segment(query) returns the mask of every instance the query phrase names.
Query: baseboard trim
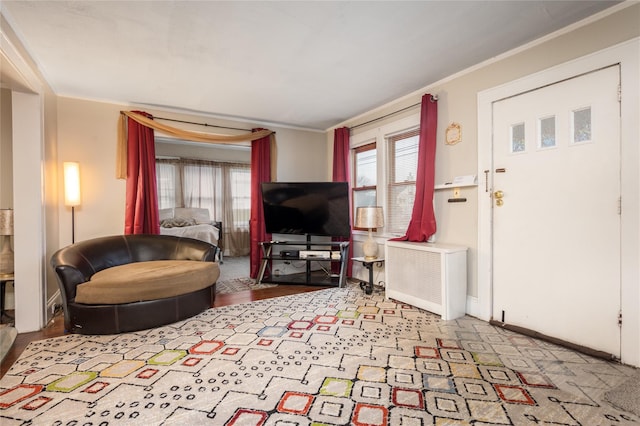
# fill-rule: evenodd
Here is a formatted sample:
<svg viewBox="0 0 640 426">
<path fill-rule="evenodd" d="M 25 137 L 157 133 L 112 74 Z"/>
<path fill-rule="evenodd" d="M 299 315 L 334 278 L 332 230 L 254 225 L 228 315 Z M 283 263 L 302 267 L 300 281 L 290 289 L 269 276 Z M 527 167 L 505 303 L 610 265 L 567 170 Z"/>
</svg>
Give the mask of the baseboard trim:
<svg viewBox="0 0 640 426">
<path fill-rule="evenodd" d="M 55 313 L 56 307 L 61 305 L 61 294 L 59 289 L 48 299 L 47 303 L 46 314 L 46 319 L 45 323 L 48 324 L 53 317 L 54 313 Z"/>
</svg>

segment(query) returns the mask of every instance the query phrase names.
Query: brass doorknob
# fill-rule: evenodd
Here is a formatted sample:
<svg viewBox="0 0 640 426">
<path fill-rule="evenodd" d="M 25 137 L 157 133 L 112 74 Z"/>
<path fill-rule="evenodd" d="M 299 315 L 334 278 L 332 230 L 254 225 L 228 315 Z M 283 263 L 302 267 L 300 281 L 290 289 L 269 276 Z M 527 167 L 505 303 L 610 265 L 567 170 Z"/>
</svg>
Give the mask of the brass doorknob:
<svg viewBox="0 0 640 426">
<path fill-rule="evenodd" d="M 493 194 L 496 201 L 496 206 L 501 206 L 504 204 L 504 200 L 503 199 L 504 195 L 503 191 L 499 190 L 497 191 L 495 191 L 494 194 Z"/>
</svg>

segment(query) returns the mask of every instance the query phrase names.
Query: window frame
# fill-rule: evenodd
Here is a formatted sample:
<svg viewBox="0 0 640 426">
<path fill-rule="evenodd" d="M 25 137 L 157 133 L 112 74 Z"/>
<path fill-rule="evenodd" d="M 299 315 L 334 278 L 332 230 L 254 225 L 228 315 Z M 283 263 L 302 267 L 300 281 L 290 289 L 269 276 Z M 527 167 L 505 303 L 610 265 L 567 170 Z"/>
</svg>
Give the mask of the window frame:
<svg viewBox="0 0 640 426">
<path fill-rule="evenodd" d="M 388 212 L 386 216 L 389 219 L 384 222 L 390 227 L 392 221 L 390 217 L 391 213 L 396 210 L 389 205 L 389 201 L 391 201 L 391 196 L 392 188 L 405 187 L 416 187 L 417 171 L 417 157 L 416 160 L 416 170 L 414 176 L 414 180 L 410 181 L 395 182 L 396 170 L 396 163 L 397 159 L 396 155 L 395 146 L 396 142 L 415 137 L 419 137 L 420 131 L 419 126 L 391 134 L 385 135 L 385 139 L 388 156 L 388 160 L 386 170 L 386 177 L 385 188 L 387 195 L 386 199 L 388 200 L 385 207 Z M 398 231 L 395 232 L 397 235 Z"/>
<path fill-rule="evenodd" d="M 388 120 L 378 126 L 360 131 L 353 130 L 350 140 L 350 147 L 352 154 L 355 154 L 355 150 L 368 144 L 375 143 L 376 147 L 377 173 L 376 200 L 376 204 L 383 207 L 383 212 L 386 224 L 388 223 L 389 211 L 387 188 L 389 164 L 389 156 L 387 142 L 387 138 L 399 134 L 405 133 L 419 128 L 420 124 L 420 111 L 418 107 L 412 113 L 392 121 Z M 377 236 L 392 237 L 400 237 L 405 233 L 389 232 L 387 225 L 375 231 Z M 369 229 L 365 230 L 352 227 L 356 238 L 367 233 Z M 352 188 L 354 188 L 355 182 L 355 166 L 352 167 L 351 178 Z M 353 158 L 352 165 L 355 165 L 355 155 L 352 155 Z"/>
<path fill-rule="evenodd" d="M 357 206 L 355 205 L 356 201 L 356 193 L 361 192 L 374 190 L 376 195 L 376 202 L 377 204 L 378 184 L 378 163 L 377 146 L 376 141 L 370 142 L 353 149 L 353 176 L 351 188 L 352 193 L 351 202 L 353 214 L 355 215 Z M 367 152 L 370 151 L 375 151 L 376 159 L 376 184 L 372 185 L 356 186 L 358 173 L 357 166 L 357 155 L 360 153 Z M 355 230 L 368 231 L 368 229 L 357 227 L 353 224 L 352 229 Z"/>
</svg>

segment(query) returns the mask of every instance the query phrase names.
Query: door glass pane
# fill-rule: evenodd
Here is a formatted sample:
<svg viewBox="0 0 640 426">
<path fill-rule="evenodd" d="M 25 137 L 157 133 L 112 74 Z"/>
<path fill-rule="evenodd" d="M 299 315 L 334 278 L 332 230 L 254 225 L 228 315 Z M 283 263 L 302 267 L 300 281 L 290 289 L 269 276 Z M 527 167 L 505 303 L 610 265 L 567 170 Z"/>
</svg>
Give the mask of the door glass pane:
<svg viewBox="0 0 640 426">
<path fill-rule="evenodd" d="M 511 126 L 510 131 L 511 151 L 512 153 L 523 152 L 525 151 L 525 123 L 520 123 Z"/>
<path fill-rule="evenodd" d="M 591 107 L 585 108 L 573 111 L 573 143 L 579 143 L 591 141 Z"/>
<path fill-rule="evenodd" d="M 543 118 L 539 120 L 539 133 L 540 137 L 539 146 L 541 148 L 547 148 L 556 146 L 556 123 L 555 116 L 551 117 Z"/>
</svg>

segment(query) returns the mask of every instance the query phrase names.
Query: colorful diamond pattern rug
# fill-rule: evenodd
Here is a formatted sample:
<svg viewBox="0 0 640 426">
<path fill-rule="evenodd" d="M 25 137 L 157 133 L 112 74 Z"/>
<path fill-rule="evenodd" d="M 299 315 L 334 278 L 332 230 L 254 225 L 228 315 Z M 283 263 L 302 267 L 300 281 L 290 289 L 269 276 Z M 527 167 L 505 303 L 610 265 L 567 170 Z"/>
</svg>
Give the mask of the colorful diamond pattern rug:
<svg viewBox="0 0 640 426">
<path fill-rule="evenodd" d="M 550 344 L 509 332 L 470 317 L 444 322 L 438 316 L 376 295 L 367 296 L 356 286 L 344 287 L 211 309 L 191 319 L 153 330 L 109 336 L 68 335 L 31 343 L 0 383 L 0 424 L 5 425 L 24 424 L 87 425 L 132 424 L 157 425 L 341 425 L 637 425 L 640 419 L 602 402 L 602 393 L 625 380 L 632 368 L 591 358 Z"/>
</svg>

